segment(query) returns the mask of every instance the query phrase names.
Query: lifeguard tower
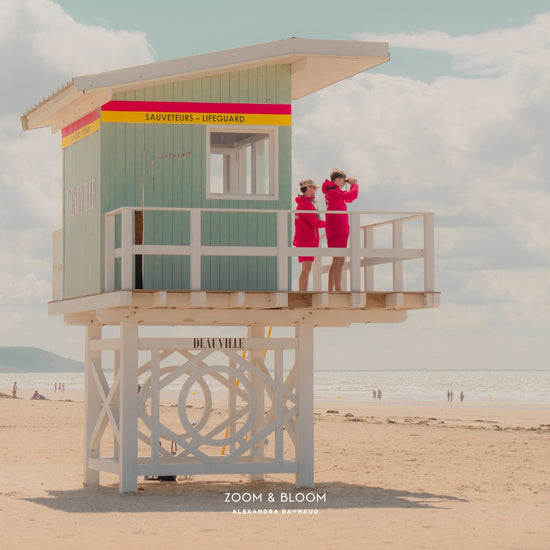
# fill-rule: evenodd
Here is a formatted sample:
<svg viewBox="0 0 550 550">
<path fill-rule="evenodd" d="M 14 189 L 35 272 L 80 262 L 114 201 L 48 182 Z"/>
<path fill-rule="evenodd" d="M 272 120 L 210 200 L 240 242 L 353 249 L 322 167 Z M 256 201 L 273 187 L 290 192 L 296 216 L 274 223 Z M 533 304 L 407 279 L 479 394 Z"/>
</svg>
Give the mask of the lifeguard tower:
<svg viewBox="0 0 550 550">
<path fill-rule="evenodd" d="M 120 492 L 136 491 L 138 476 L 221 474 L 246 474 L 255 480 L 267 473 L 295 473 L 297 487 L 314 486 L 313 419 L 313 327 L 347 326 L 353 323 L 396 323 L 406 320 L 407 310 L 437 307 L 439 298 L 434 286 L 433 214 L 427 213 L 391 213 L 351 212 L 349 249 L 297 249 L 292 247 L 291 102 L 389 60 L 387 43 L 290 39 L 75 78 L 22 116 L 24 130 L 46 127 L 61 134 L 63 157 L 63 229 L 54 234 L 52 315 L 63 315 L 66 323 L 86 327 L 84 482 L 98 485 L 101 471 L 118 474 Z M 307 254 L 316 255 L 312 292 L 292 291 L 291 257 Z M 324 259 L 346 255 L 344 292 L 324 292 Z M 169 385 L 178 387 L 178 426 L 166 424 L 161 409 L 161 394 Z M 150 336 L 141 327 L 193 326 L 194 337 Z M 199 327 L 242 327 L 242 336 L 206 337 Z M 293 327 L 292 337 L 268 337 L 267 327 Z M 222 393 L 225 405 L 223 414 L 212 409 Z M 404 264 L 413 263 L 412 275 L 404 275 Z M 388 267 L 377 281 L 379 267 Z M 112 382 L 107 366 L 112 361 Z"/>
</svg>

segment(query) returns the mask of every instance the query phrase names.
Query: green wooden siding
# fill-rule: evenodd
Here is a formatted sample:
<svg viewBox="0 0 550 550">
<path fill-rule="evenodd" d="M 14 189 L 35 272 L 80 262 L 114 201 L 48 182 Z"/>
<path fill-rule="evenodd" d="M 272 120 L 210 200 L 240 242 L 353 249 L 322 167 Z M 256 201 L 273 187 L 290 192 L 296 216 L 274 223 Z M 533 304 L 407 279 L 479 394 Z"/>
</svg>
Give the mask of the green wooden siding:
<svg viewBox="0 0 550 550">
<path fill-rule="evenodd" d="M 142 174 L 145 169 L 144 206 L 166 206 L 200 208 L 291 209 L 291 127 L 278 127 L 279 166 L 279 200 L 223 200 L 206 198 L 206 160 L 205 155 L 206 131 L 203 125 L 103 123 L 101 129 L 101 150 L 102 156 L 101 177 L 103 188 L 101 209 L 103 213 L 121 206 L 140 206 L 142 197 Z M 217 102 L 261 103 L 290 103 L 290 65 L 279 65 L 244 71 L 225 73 L 210 77 L 137 90 L 116 95 L 113 99 L 121 100 Z M 202 288 L 206 290 L 276 290 L 276 258 L 218 257 L 204 257 L 202 261 Z M 203 244 L 236 245 L 275 245 L 275 215 L 213 213 L 202 215 L 202 240 Z M 147 256 L 144 261 L 144 289 L 189 289 L 189 259 L 184 257 Z M 189 244 L 189 213 L 157 213 L 145 212 L 145 244 Z"/>
<path fill-rule="evenodd" d="M 278 128 L 278 200 L 223 200 L 206 198 L 206 128 L 202 125 L 102 123 L 99 131 L 64 149 L 64 202 L 68 190 L 90 180 L 96 179 L 96 209 L 70 217 L 64 216 L 64 297 L 68 298 L 101 292 L 104 288 L 104 213 L 120 207 L 142 205 L 142 186 L 144 206 L 275 210 L 292 208 L 291 173 L 291 128 L 284 126 Z M 280 65 L 216 75 L 211 77 L 147 88 L 115 95 L 114 100 L 268 103 L 291 104 L 291 84 L 290 65 Z M 202 262 L 202 289 L 207 290 L 277 290 L 275 258 L 223 257 L 203 257 Z M 276 241 L 276 215 L 272 214 L 214 212 L 202 214 L 202 240 L 203 244 L 228 245 L 274 246 Z M 144 260 L 144 289 L 189 289 L 189 259 L 185 257 L 148 256 Z M 145 212 L 144 244 L 189 245 L 189 213 L 169 213 Z M 117 288 L 120 284 L 120 261 L 117 259 Z M 117 239 L 120 244 L 120 218 L 117 223 Z"/>
<path fill-rule="evenodd" d="M 102 261 L 100 257 L 103 248 L 99 206 L 100 202 L 99 152 L 100 134 L 96 132 L 65 149 L 63 153 L 63 235 L 64 243 L 63 276 L 63 295 L 64 299 L 101 292 L 101 271 Z M 95 180 L 96 204 L 95 208 L 69 216 L 67 200 L 69 190 L 74 189 L 83 184 Z"/>
</svg>

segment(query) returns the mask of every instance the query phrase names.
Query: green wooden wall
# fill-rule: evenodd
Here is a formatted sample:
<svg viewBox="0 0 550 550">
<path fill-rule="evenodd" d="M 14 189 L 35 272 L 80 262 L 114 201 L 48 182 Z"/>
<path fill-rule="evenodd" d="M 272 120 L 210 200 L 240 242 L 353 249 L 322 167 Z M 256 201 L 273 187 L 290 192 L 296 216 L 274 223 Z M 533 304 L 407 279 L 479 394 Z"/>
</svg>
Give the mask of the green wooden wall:
<svg viewBox="0 0 550 550">
<path fill-rule="evenodd" d="M 101 179 L 102 183 L 101 208 L 103 213 L 121 206 L 141 206 L 143 181 L 145 206 L 166 206 L 200 208 L 291 209 L 291 127 L 279 127 L 279 192 L 279 200 L 212 200 L 206 198 L 205 125 L 101 123 Z M 119 100 L 265 103 L 291 104 L 291 85 L 290 65 L 280 65 L 229 73 L 118 94 L 112 99 Z M 205 257 L 202 262 L 202 290 L 275 290 L 277 286 L 275 258 Z M 271 246 L 275 244 L 275 215 L 224 213 L 203 214 L 202 239 L 203 244 L 224 245 L 228 244 Z M 189 258 L 149 256 L 144 259 L 144 289 L 189 289 Z M 189 244 L 188 213 L 145 213 L 145 244 Z"/>
<path fill-rule="evenodd" d="M 120 206 L 141 206 L 143 189 L 145 206 L 167 206 L 193 208 L 219 208 L 284 210 L 292 208 L 291 173 L 291 126 L 281 126 L 278 130 L 278 200 L 214 200 L 206 198 L 206 130 L 204 125 L 109 123 L 103 122 L 99 131 L 64 149 L 64 204 L 66 208 L 67 190 L 88 180 L 96 179 L 96 208 L 71 217 L 64 216 L 64 299 L 104 291 L 104 214 Z M 291 104 L 291 77 L 289 65 L 278 65 L 243 71 L 231 72 L 205 78 L 141 89 L 116 95 L 115 100 Z M 202 261 L 202 290 L 277 290 L 275 258 L 219 257 L 204 257 Z M 276 214 L 211 213 L 202 216 L 202 240 L 203 244 L 274 246 L 276 241 Z M 144 260 L 144 289 L 189 289 L 189 260 L 185 257 L 148 256 Z M 145 216 L 145 244 L 189 244 L 189 213 L 155 213 L 147 212 Z M 120 266 L 117 260 L 117 288 L 120 284 Z M 120 223 L 116 232 L 120 239 Z"/>
<path fill-rule="evenodd" d="M 63 298 L 68 298 L 102 292 L 101 282 L 102 256 L 103 245 L 100 218 L 100 175 L 99 164 L 100 136 L 97 132 L 63 150 L 63 280 Z M 69 216 L 68 191 L 86 183 L 94 182 L 96 195 L 95 202 L 95 208 L 77 213 L 73 216 Z"/>
</svg>

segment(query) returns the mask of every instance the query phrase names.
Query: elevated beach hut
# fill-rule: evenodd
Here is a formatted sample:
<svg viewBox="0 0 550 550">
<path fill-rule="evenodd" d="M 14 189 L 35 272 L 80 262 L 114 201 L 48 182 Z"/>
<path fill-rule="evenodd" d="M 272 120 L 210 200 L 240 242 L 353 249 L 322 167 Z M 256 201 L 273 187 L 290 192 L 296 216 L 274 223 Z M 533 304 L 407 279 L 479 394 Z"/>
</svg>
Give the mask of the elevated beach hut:
<svg viewBox="0 0 550 550">
<path fill-rule="evenodd" d="M 438 295 L 434 287 L 433 216 L 428 213 L 393 213 L 385 220 L 362 226 L 361 212 L 350 213 L 351 232 L 349 249 L 297 249 L 290 247 L 292 222 L 291 131 L 291 102 L 389 60 L 387 43 L 290 39 L 78 77 L 21 116 L 23 130 L 47 127 L 60 132 L 63 155 L 63 228 L 54 234 L 52 315 L 64 315 L 66 323 L 86 326 L 86 387 L 85 482 L 96 485 L 102 470 L 120 475 L 120 492 L 136 491 L 138 475 L 249 474 L 254 480 L 266 473 L 295 473 L 297 486 L 313 487 L 313 327 L 375 322 L 403 322 L 407 310 L 438 306 Z M 324 267 L 317 260 L 313 292 L 292 291 L 291 257 L 308 252 L 320 258 L 346 254 L 347 292 L 329 293 L 320 289 Z M 246 326 L 244 337 L 151 337 L 140 334 L 140 326 Z M 162 389 L 179 383 L 179 426 L 166 425 L 159 410 Z M 423 261 L 423 289 L 403 291 L 403 261 Z M 411 219 L 421 220 L 422 245 L 404 248 L 403 226 Z M 212 417 L 213 393 L 209 380 L 227 393 L 226 416 L 220 421 Z M 374 265 L 392 264 L 392 288 L 375 290 Z M 391 244 L 383 249 L 374 247 L 374 234 L 379 227 L 391 228 Z M 295 327 L 294 338 L 268 338 L 266 327 Z M 194 421 L 190 416 L 196 394 L 202 395 L 203 411 Z M 108 354 L 114 365 L 114 379 L 109 383 L 104 370 Z M 106 339 L 102 328 L 116 325 L 120 335 Z"/>
</svg>

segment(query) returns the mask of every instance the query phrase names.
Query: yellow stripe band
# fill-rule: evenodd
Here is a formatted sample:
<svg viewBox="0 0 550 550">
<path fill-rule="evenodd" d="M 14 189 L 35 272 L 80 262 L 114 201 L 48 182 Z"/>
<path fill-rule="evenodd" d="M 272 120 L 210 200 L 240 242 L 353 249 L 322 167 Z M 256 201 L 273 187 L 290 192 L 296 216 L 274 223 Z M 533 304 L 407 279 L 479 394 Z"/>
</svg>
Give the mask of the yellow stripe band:
<svg viewBox="0 0 550 550">
<path fill-rule="evenodd" d="M 99 130 L 100 126 L 100 121 L 98 117 L 96 120 L 91 123 L 86 125 L 79 129 L 63 137 L 61 145 L 63 149 L 77 142 L 86 137 Z"/>
<path fill-rule="evenodd" d="M 101 116 L 101 122 L 127 123 L 180 124 L 219 124 L 242 125 L 266 125 L 291 126 L 291 114 L 286 114 L 282 115 L 276 114 L 252 114 L 244 113 L 240 114 L 230 113 L 170 112 L 119 111 L 102 111 Z"/>
</svg>

